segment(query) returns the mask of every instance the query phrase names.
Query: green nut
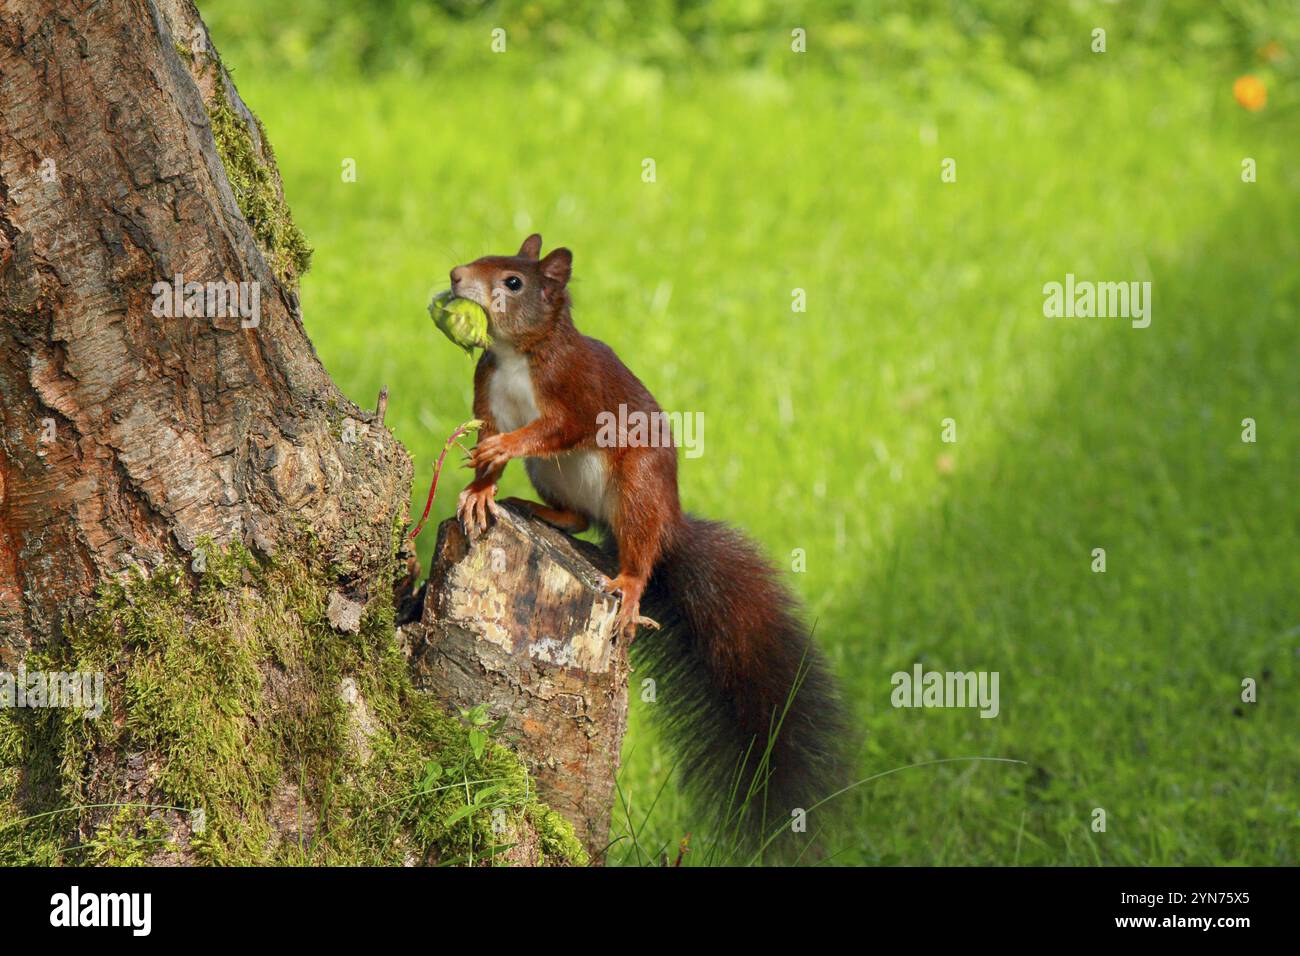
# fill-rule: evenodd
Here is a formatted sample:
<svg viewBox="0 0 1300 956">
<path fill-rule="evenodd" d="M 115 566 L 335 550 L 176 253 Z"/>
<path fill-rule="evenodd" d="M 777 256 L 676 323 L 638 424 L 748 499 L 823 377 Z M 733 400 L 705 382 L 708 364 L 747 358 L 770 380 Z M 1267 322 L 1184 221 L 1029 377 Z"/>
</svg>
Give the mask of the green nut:
<svg viewBox="0 0 1300 956">
<path fill-rule="evenodd" d="M 429 304 L 429 311 L 437 328 L 453 342 L 472 355 L 473 348 L 491 348 L 492 341 L 487 329 L 487 314 L 479 304 L 470 300 L 454 297 L 449 290 L 437 294 Z"/>
</svg>

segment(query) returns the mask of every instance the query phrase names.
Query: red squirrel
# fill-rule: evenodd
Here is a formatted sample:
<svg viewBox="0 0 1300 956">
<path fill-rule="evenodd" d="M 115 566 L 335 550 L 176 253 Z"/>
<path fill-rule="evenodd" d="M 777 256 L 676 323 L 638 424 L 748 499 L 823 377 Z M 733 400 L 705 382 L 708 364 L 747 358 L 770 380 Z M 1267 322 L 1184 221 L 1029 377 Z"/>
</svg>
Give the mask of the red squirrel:
<svg viewBox="0 0 1300 956">
<path fill-rule="evenodd" d="M 623 598 L 613 634 L 631 641 L 639 624 L 663 628 L 632 647 L 658 684 L 660 724 L 678 750 L 687 785 L 715 806 L 729 794 L 748 806 L 748 796 L 761 792 L 771 817 L 789 819 L 792 809 L 805 808 L 842 780 L 843 717 L 831 679 L 799 617 L 797 603 L 755 545 L 731 527 L 684 514 L 679 501 L 676 448 L 657 443 L 598 442 L 599 422 L 622 406 L 658 422 L 659 406 L 649 391 L 606 344 L 582 334 L 573 324 L 569 291 L 573 254 L 558 247 L 540 259 L 542 236 L 533 233 L 514 256 L 486 256 L 451 270 L 452 295 L 475 301 L 487 311 L 492 344 L 479 359 L 474 376 L 474 415 L 483 423 L 468 462 L 476 476 L 460 495 L 456 512 L 467 534 L 481 533 L 497 510 L 496 486 L 508 461 L 521 457 L 542 503 L 518 502 L 546 522 L 573 533 L 597 526 L 616 547 L 619 571 L 606 587 Z M 752 805 L 741 815 L 755 818 Z"/>
</svg>

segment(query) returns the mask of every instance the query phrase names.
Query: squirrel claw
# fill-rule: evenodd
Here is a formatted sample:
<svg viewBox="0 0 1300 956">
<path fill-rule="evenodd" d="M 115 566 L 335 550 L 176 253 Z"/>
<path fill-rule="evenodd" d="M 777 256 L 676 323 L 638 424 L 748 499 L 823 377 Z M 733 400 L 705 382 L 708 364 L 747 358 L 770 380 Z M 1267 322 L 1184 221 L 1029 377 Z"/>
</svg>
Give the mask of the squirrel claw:
<svg viewBox="0 0 1300 956">
<path fill-rule="evenodd" d="M 656 621 L 639 613 L 639 609 L 634 605 L 625 605 L 616 619 L 614 626 L 615 633 L 620 636 L 625 636 L 629 645 L 637 638 L 637 627 L 642 626 L 649 627 L 654 630 L 660 630 L 660 625 Z M 630 613 L 623 613 L 630 609 Z"/>
<path fill-rule="evenodd" d="M 490 518 L 497 518 L 498 510 L 495 500 L 496 486 L 492 485 L 478 490 L 472 484 L 461 492 L 457 505 L 457 514 L 461 527 L 467 538 L 473 538 L 477 533 L 486 531 L 490 522 Z"/>
<path fill-rule="evenodd" d="M 614 623 L 614 633 L 627 638 L 629 644 L 635 640 L 638 626 L 643 625 L 656 630 L 660 629 L 659 623 L 650 618 L 640 614 L 640 599 L 645 587 L 645 581 L 622 574 L 613 579 L 604 579 L 604 590 L 608 593 L 618 593 L 622 599 L 622 604 Z"/>
</svg>

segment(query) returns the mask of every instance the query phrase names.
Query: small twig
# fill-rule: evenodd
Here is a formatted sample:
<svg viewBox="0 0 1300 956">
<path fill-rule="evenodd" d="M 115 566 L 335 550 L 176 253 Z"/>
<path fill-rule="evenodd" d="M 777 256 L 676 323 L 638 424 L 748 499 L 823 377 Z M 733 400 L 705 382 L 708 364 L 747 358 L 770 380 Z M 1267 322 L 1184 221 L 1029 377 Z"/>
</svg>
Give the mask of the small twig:
<svg viewBox="0 0 1300 956">
<path fill-rule="evenodd" d="M 386 385 L 381 388 L 379 393 L 375 413 L 375 420 L 378 424 L 383 425 L 385 418 L 388 399 L 388 389 Z"/>
<path fill-rule="evenodd" d="M 419 522 L 409 535 L 409 540 L 414 540 L 422 530 L 429 515 L 434 498 L 441 470 L 450 447 L 454 444 L 459 444 L 458 439 L 468 431 L 480 429 L 484 423 L 477 419 L 472 419 L 463 423 L 448 437 L 440 454 L 434 464 L 432 480 L 425 507 Z"/>
</svg>

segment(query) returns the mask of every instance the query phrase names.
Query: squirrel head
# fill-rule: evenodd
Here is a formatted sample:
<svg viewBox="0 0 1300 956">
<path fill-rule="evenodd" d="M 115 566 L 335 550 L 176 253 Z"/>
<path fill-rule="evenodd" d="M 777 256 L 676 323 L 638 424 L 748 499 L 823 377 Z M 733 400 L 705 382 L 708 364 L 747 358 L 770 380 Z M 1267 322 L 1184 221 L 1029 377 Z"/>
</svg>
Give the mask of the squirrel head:
<svg viewBox="0 0 1300 956">
<path fill-rule="evenodd" d="M 450 273 L 452 295 L 479 303 L 487 313 L 490 333 L 494 339 L 521 348 L 545 338 L 556 324 L 568 320 L 569 296 L 566 288 L 572 272 L 572 253 L 566 248 L 556 248 L 539 260 L 542 237 L 535 233 L 526 238 L 515 256 L 486 256 L 452 269 Z"/>
</svg>

